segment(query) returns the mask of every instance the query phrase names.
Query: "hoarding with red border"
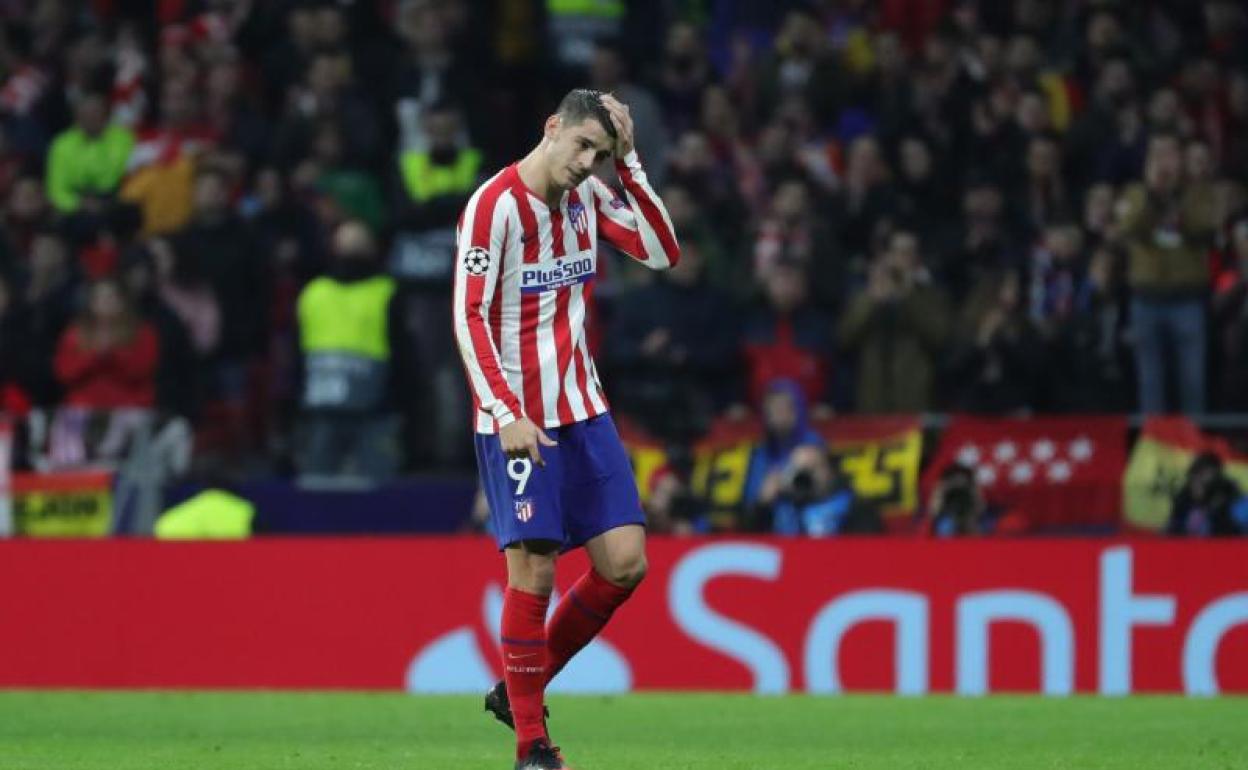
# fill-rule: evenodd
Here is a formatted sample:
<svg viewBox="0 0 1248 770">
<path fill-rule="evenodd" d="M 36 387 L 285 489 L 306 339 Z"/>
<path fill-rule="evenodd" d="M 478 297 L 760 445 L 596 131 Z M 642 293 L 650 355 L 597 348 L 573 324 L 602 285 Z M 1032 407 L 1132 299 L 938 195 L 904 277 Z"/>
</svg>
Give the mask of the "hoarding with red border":
<svg viewBox="0 0 1248 770">
<path fill-rule="evenodd" d="M 1248 692 L 1248 555 L 1241 542 L 1044 540 L 936 542 L 916 539 L 804 540 L 734 539 L 655 539 L 650 543 L 650 576 L 605 632 L 556 682 L 565 691 L 617 692 L 638 689 L 702 689 L 832 693 L 844 691 L 1105 693 L 1152 692 Z M 162 543 L 150 541 L 0 541 L 0 687 L 310 688 L 406 689 L 424 692 L 476 691 L 497 678 L 497 631 L 504 580 L 501 560 L 487 539 L 455 538 L 257 540 L 228 543 Z M 561 565 L 559 586 L 566 588 L 586 566 L 584 554 L 573 553 Z"/>
</svg>

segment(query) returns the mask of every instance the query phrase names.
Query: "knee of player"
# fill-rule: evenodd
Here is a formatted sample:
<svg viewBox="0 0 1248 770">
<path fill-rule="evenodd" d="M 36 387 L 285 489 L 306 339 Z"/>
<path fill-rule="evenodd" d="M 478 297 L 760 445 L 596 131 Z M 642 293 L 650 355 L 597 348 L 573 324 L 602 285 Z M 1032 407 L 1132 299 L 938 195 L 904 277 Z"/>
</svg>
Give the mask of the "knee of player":
<svg viewBox="0 0 1248 770">
<path fill-rule="evenodd" d="M 624 560 L 612 565 L 611 574 L 606 576 L 609 581 L 624 588 L 635 588 L 644 578 L 648 569 L 648 563 L 644 554 Z"/>
</svg>

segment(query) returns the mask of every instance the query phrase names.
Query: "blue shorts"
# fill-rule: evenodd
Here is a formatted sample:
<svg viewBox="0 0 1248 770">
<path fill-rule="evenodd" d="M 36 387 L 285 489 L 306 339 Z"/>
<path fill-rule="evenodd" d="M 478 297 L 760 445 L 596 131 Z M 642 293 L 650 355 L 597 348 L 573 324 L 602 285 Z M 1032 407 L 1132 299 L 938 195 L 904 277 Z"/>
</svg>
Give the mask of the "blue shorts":
<svg viewBox="0 0 1248 770">
<path fill-rule="evenodd" d="M 610 414 L 603 414 L 578 423 L 544 431 L 558 446 L 539 446 L 545 466 L 538 466 L 529 459 L 510 459 L 503 453 L 498 435 L 475 434 L 475 447 L 481 483 L 491 510 L 491 528 L 500 550 L 521 540 L 547 540 L 562 543 L 562 551 L 578 547 L 594 537 L 618 526 L 646 523 L 631 465 Z"/>
</svg>

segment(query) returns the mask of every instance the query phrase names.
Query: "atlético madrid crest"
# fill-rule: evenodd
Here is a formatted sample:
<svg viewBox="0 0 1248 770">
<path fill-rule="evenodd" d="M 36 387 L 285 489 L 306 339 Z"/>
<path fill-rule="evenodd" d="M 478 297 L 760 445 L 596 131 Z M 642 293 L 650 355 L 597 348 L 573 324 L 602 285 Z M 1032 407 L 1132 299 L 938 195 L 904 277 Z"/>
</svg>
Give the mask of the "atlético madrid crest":
<svg viewBox="0 0 1248 770">
<path fill-rule="evenodd" d="M 584 234 L 588 229 L 588 216 L 584 205 L 579 202 L 575 202 L 568 205 L 568 215 L 574 229 L 579 234 Z"/>
<path fill-rule="evenodd" d="M 522 522 L 527 522 L 532 518 L 534 511 L 533 502 L 529 499 L 514 501 L 515 513 L 518 520 Z"/>
</svg>

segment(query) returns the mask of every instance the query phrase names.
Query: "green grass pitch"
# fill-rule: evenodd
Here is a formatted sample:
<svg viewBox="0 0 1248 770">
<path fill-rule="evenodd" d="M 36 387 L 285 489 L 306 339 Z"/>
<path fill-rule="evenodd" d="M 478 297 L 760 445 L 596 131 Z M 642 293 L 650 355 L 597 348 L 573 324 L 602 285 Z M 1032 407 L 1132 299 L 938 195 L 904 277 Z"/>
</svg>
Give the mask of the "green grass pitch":
<svg viewBox="0 0 1248 770">
<path fill-rule="evenodd" d="M 984 699 L 855 697 L 832 698 L 646 694 L 621 697 L 552 697 L 552 732 L 575 770 L 765 770 L 853 768 L 863 770 L 1017 768 L 1089 770 L 1097 768 L 1230 770 L 1248 767 L 1248 699 L 1198 700 L 1163 697 L 1045 699 L 1034 697 L 993 697 Z M 0 692 L 0 768 L 7 770 L 281 770 L 508 770 L 513 766 L 510 733 L 482 713 L 480 698 L 365 694 Z"/>
</svg>

